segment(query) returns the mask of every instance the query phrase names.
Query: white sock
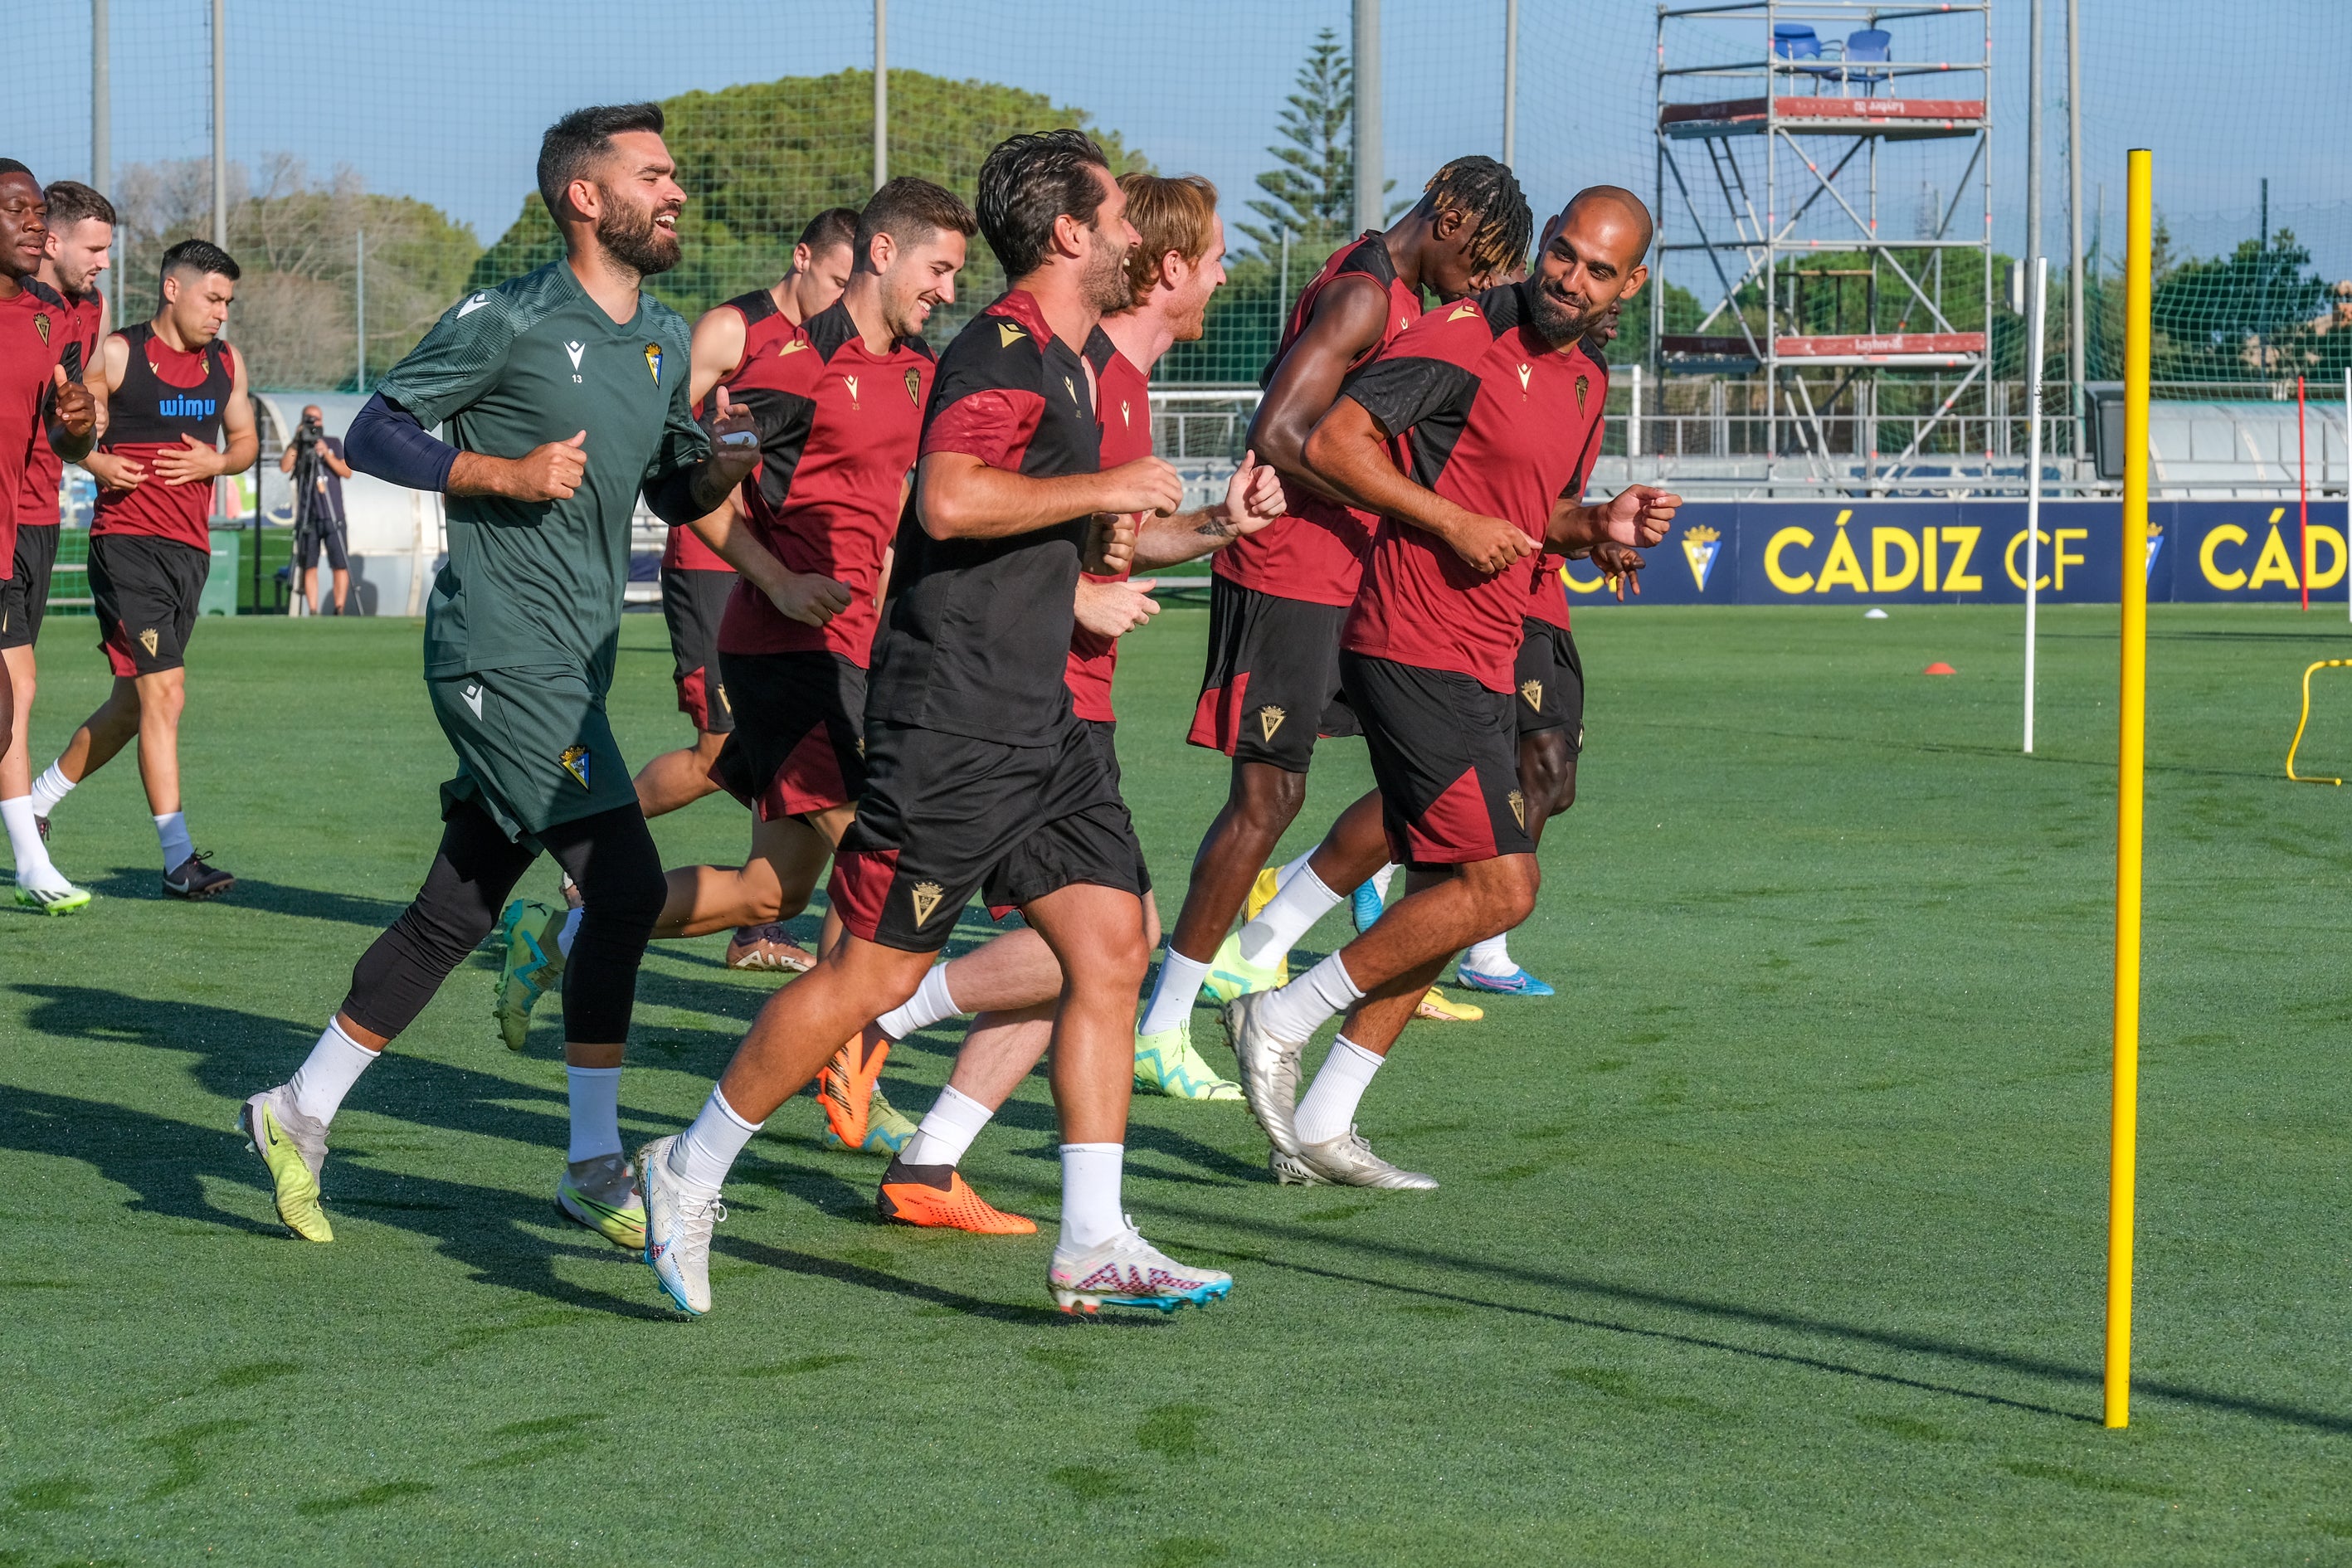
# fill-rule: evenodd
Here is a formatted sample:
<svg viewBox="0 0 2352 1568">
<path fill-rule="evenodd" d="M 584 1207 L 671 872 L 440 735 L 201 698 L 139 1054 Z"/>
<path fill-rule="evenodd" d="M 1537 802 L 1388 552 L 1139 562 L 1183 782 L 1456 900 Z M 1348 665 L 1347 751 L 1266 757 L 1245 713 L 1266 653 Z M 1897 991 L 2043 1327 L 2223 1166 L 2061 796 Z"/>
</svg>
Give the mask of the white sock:
<svg viewBox="0 0 2352 1568">
<path fill-rule="evenodd" d="M 76 786 L 77 782 L 65 778 L 58 763 L 53 763 L 31 785 L 30 796 L 36 816 L 46 816 L 53 815 L 56 807 Z"/>
<path fill-rule="evenodd" d="M 1385 904 L 1394 874 L 1401 868 L 1395 863 L 1388 863 L 1372 875 L 1370 880 Z"/>
<path fill-rule="evenodd" d="M 880 1016 L 877 1025 L 894 1042 L 934 1024 L 960 1015 L 962 1010 L 950 996 L 946 979 L 947 963 L 936 963 L 928 970 L 916 994 L 905 1003 Z"/>
<path fill-rule="evenodd" d="M 568 959 L 584 912 L 583 908 L 574 907 L 570 909 L 557 934 L 556 942 L 561 957 Z"/>
<path fill-rule="evenodd" d="M 12 849 L 17 886 L 52 891 L 62 891 L 70 884 L 55 869 L 41 841 L 35 820 L 36 814 L 29 795 L 0 801 L 0 822 L 4 822 Z"/>
<path fill-rule="evenodd" d="M 1277 889 L 1287 886 L 1292 878 L 1299 871 L 1306 868 L 1312 858 L 1316 848 L 1311 848 L 1279 868 L 1276 873 Z"/>
<path fill-rule="evenodd" d="M 719 1089 L 715 1086 L 700 1114 L 672 1144 L 667 1162 L 670 1172 L 691 1190 L 714 1195 L 723 1184 L 731 1164 L 759 1130 L 759 1124 L 745 1121 L 729 1105 Z"/>
<path fill-rule="evenodd" d="M 1063 1170 L 1063 1204 L 1059 1245 L 1076 1248 L 1091 1247 L 1111 1240 L 1126 1228 L 1121 1193 L 1123 1145 L 1118 1143 L 1064 1143 L 1059 1149 Z"/>
<path fill-rule="evenodd" d="M 1517 967 L 1507 952 L 1507 933 L 1489 938 L 1475 943 L 1461 956 L 1458 966 L 1484 975 L 1501 976 L 1510 974 Z"/>
<path fill-rule="evenodd" d="M 1358 1104 L 1385 1058 L 1339 1036 L 1295 1111 L 1295 1125 L 1299 1142 L 1304 1144 L 1320 1143 L 1342 1136 L 1350 1129 Z"/>
<path fill-rule="evenodd" d="M 992 1118 L 992 1110 L 950 1085 L 945 1086 L 898 1159 L 909 1165 L 957 1165 L 972 1142 Z"/>
<path fill-rule="evenodd" d="M 1306 974 L 1271 994 L 1258 1008 L 1267 1029 L 1282 1040 L 1307 1041 L 1320 1025 L 1344 1010 L 1362 995 L 1348 973 L 1339 953 L 1331 953 Z"/>
<path fill-rule="evenodd" d="M 1212 963 L 1193 960 L 1174 950 L 1172 942 L 1165 946 L 1151 995 L 1138 1033 L 1148 1036 L 1176 1028 L 1187 1022 L 1194 1006 L 1201 985 L 1212 968 Z"/>
<path fill-rule="evenodd" d="M 1299 863 L 1275 896 L 1240 933 L 1238 943 L 1242 957 L 1252 963 L 1270 965 L 1285 954 L 1323 914 L 1339 903 L 1342 896 L 1330 890 L 1308 866 Z"/>
<path fill-rule="evenodd" d="M 344 1098 L 363 1072 L 381 1056 L 352 1039 L 331 1019 L 310 1053 L 286 1085 L 298 1110 L 324 1123 L 331 1123 Z"/>
<path fill-rule="evenodd" d="M 621 1069 L 567 1067 L 571 1125 L 568 1162 L 575 1163 L 622 1152 L 623 1145 L 617 1121 L 617 1097 Z"/>
<path fill-rule="evenodd" d="M 194 854 L 192 840 L 185 824 L 184 812 L 177 811 L 152 816 L 167 873 L 185 863 Z"/>
</svg>

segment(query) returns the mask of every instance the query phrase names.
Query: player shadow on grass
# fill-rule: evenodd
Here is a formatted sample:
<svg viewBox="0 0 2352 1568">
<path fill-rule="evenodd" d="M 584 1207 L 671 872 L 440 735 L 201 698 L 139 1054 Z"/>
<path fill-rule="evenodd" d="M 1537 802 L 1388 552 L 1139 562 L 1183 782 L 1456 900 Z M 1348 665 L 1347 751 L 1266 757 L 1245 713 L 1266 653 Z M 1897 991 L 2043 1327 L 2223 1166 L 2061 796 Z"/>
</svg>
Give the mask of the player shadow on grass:
<svg viewBox="0 0 2352 1568">
<path fill-rule="evenodd" d="M 235 888 L 223 897 L 231 903 L 285 916 L 338 921 L 362 927 L 373 932 L 390 925 L 407 906 L 409 901 L 298 887 L 261 879 L 239 873 Z M 83 885 L 102 897 L 128 900 L 154 900 L 160 898 L 156 871 L 149 868 L 118 867 L 103 877 L 83 879 Z"/>
</svg>

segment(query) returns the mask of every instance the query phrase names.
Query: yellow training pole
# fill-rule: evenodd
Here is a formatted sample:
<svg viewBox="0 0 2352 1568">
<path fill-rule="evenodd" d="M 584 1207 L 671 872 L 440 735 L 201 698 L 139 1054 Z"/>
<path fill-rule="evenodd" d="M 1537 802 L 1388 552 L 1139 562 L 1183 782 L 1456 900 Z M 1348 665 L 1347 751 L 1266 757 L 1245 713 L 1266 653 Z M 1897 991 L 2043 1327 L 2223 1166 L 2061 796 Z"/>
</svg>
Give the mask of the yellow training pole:
<svg viewBox="0 0 2352 1568">
<path fill-rule="evenodd" d="M 2152 224 L 2151 153 L 2146 150 L 2130 151 L 2126 267 L 2123 538 L 2117 858 L 2109 1234 L 2105 1370 L 2105 1424 L 2111 1428 L 2128 1425 L 2141 931 L 2146 656 L 2146 552 L 2147 536 Z"/>
</svg>

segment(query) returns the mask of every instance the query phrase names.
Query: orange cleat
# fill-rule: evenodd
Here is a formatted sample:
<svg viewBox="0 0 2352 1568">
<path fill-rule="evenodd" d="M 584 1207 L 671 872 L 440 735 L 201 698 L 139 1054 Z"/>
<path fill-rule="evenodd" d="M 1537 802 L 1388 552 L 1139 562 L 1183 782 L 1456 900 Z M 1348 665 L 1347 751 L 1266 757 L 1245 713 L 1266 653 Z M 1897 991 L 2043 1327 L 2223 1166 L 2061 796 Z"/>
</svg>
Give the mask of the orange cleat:
<svg viewBox="0 0 2352 1568">
<path fill-rule="evenodd" d="M 833 1134 L 850 1149 L 862 1148 L 866 1139 L 872 1094 L 892 1043 L 880 1030 L 869 1025 L 860 1035 L 852 1038 L 829 1060 L 817 1079 L 816 1093 Z"/>
<path fill-rule="evenodd" d="M 816 963 L 815 956 L 790 939 L 782 923 L 772 922 L 764 925 L 738 928 L 729 942 L 725 958 L 726 968 L 740 971 L 779 971 L 795 974 L 805 973 Z"/>
<path fill-rule="evenodd" d="M 877 1193 L 877 1209 L 885 1220 L 919 1226 L 955 1228 L 983 1235 L 1029 1235 L 1036 1232 L 1036 1223 L 1026 1217 L 1000 1211 L 980 1197 L 952 1165 L 909 1165 L 895 1158 L 885 1174 Z"/>
</svg>

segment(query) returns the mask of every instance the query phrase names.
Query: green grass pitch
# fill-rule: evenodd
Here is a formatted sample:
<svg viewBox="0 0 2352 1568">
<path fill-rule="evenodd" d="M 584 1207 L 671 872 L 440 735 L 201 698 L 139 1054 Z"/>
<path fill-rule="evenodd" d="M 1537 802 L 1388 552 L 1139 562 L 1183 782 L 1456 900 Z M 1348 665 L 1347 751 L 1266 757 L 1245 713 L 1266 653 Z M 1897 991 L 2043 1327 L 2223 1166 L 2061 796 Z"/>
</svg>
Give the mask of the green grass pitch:
<svg viewBox="0 0 2352 1568">
<path fill-rule="evenodd" d="M 2017 756 L 2019 616 L 1975 609 L 1579 612 L 1592 692 L 1582 800 L 1546 840 L 1544 899 L 1514 951 L 1563 992 L 1549 1003 L 1493 999 L 1483 1025 L 1413 1027 L 1361 1113 L 1382 1152 L 1443 1179 L 1430 1195 L 1276 1189 L 1242 1108 L 1137 1101 L 1127 1199 L 1150 1237 L 1237 1278 L 1227 1305 L 1171 1319 L 1083 1326 L 1055 1318 L 1040 1279 L 1049 1244 L 885 1229 L 871 1217 L 875 1162 L 819 1149 L 814 1102 L 788 1104 L 738 1171 L 705 1321 L 673 1317 L 643 1266 L 552 1217 L 564 1110 L 556 1028 L 509 1057 L 490 1026 L 488 973 L 463 969 L 339 1120 L 326 1183 L 340 1239 L 322 1248 L 286 1238 L 232 1124 L 237 1096 L 287 1076 L 341 996 L 352 959 L 411 894 L 429 856 L 446 751 L 427 715 L 413 622 L 206 622 L 195 637 L 184 761 L 194 835 L 242 879 L 216 906 L 166 904 L 130 758 L 62 806 L 54 851 L 103 897 L 79 920 L 0 916 L 0 1563 L 899 1562 L 912 1563 L 2352 1562 L 2352 1092 L 2346 1073 L 2351 794 L 2281 778 L 2300 669 L 2346 645 L 2342 621 L 2284 611 L 2158 607 L 2153 623 L 2137 1400 L 2128 1433 L 2099 1428 L 2112 905 L 2115 611 L 2045 611 L 2042 756 Z M 1207 617 L 1176 607 L 1131 641 L 1119 681 L 1129 799 L 1171 905 L 1224 766 L 1182 745 Z M 690 1116 L 772 981 L 725 973 L 717 939 L 660 946 L 645 971 L 623 1114 L 633 1144 Z M 981 1192 L 1049 1222 L 1058 1200 L 1049 1100 L 1033 1079 L 970 1160 Z M 628 618 L 614 709 L 633 757 L 680 742 L 659 619 Z M 35 751 L 44 763 L 102 685 L 85 620 L 50 625 Z M 745 819 L 717 799 L 656 825 L 671 861 L 737 856 Z M 1289 847 L 1304 845 L 1368 778 L 1359 742 L 1328 746 Z M 2306 763 L 2352 774 L 2352 683 L 2324 677 Z M 919 1113 L 948 1068 L 953 1026 L 902 1046 L 887 1082 Z"/>
</svg>

